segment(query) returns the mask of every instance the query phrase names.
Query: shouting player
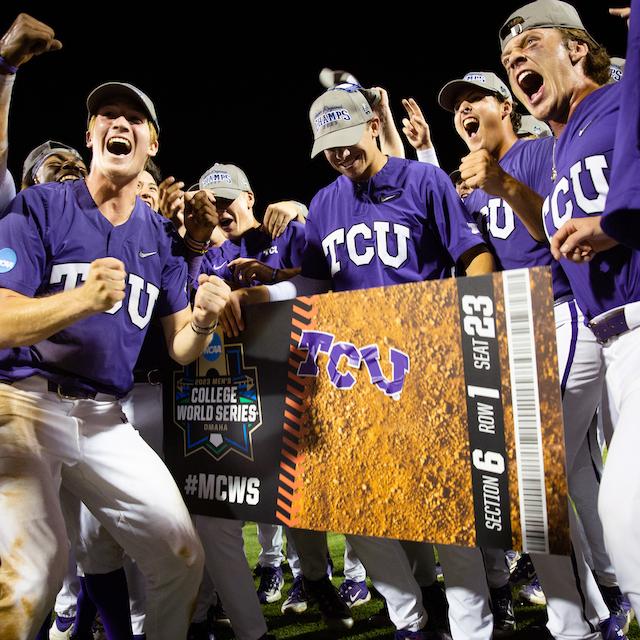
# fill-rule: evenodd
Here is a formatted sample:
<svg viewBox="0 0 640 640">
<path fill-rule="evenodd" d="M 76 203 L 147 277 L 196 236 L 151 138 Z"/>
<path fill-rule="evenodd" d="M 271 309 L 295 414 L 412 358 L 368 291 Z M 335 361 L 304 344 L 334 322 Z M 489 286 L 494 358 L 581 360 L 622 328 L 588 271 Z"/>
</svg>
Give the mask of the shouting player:
<svg viewBox="0 0 640 640">
<path fill-rule="evenodd" d="M 466 184 L 474 189 L 464 204 L 486 231 L 487 242 L 493 249 L 499 269 L 504 270 L 526 267 L 551 265 L 555 301 L 554 305 L 563 400 L 569 489 L 591 544 L 590 551 L 600 573 L 612 588 L 616 585 L 615 576 L 605 549 L 596 508 L 598 482 L 594 472 L 586 436 L 593 416 L 576 410 L 582 405 L 577 364 L 573 366 L 572 356 L 577 353 L 576 363 L 582 356 L 581 332 L 571 290 L 562 269 L 553 259 L 546 239 L 535 241 L 519 217 L 540 217 L 542 198 L 537 192 L 543 191 L 551 171 L 552 148 L 548 141 L 519 141 L 520 116 L 515 111 L 511 92 L 495 74 L 481 71 L 467 73 L 463 79 L 448 82 L 439 93 L 440 106 L 454 113 L 455 129 L 471 152 L 461 162 L 460 169 Z M 600 618 L 610 617 L 588 566 L 578 553 L 579 575 L 574 576 L 571 560 L 536 555 L 535 563 L 548 597 L 549 629 L 555 638 L 594 636 Z M 590 605 L 585 614 L 583 589 Z M 538 165 L 537 171 L 532 172 L 530 167 Z M 575 522 L 572 531 L 576 534 Z"/>
<path fill-rule="evenodd" d="M 0 328 L 0 409 L 0 496 L 4 522 L 0 532 L 0 588 L 5 596 L 0 603 L 0 625 L 7 640 L 32 638 L 52 603 L 66 568 L 67 539 L 57 490 L 62 472 L 64 486 L 79 497 L 140 566 L 148 581 L 147 632 L 148 640 L 184 638 L 202 570 L 203 551 L 179 492 L 167 469 L 124 418 L 118 401 L 133 385 L 132 369 L 153 312 L 160 316 L 169 353 L 178 362 L 189 363 L 204 350 L 230 291 L 218 278 L 202 276 L 192 312 L 185 293 L 186 262 L 177 254 L 173 229 L 135 198 L 138 178 L 147 158 L 158 151 L 158 122 L 152 101 L 138 89 L 125 83 L 107 83 L 92 91 L 87 102 L 90 118 L 86 141 L 93 154 L 88 180 L 39 185 L 19 193 L 0 220 L 0 293 L 6 317 Z"/>
<path fill-rule="evenodd" d="M 588 34 L 574 6 L 557 0 L 539 0 L 522 7 L 511 14 L 500 30 L 502 61 L 514 93 L 535 118 L 548 122 L 554 134 L 550 180 L 542 209 L 545 230 L 549 237 L 573 218 L 583 218 L 603 213 L 606 201 L 624 82 L 609 84 L 609 58 L 605 50 Z M 560 261 L 587 323 L 591 346 L 589 357 L 581 363 L 582 397 L 585 408 L 594 412 L 604 388 L 606 401 L 601 408 L 613 422 L 615 431 L 610 444 L 600 490 L 599 507 L 607 547 L 623 591 L 628 594 L 635 609 L 640 605 L 640 551 L 630 541 L 635 539 L 640 519 L 640 502 L 633 496 L 621 509 L 619 498 L 621 492 L 634 496 L 640 486 L 640 470 L 636 459 L 639 448 L 637 418 L 640 395 L 637 373 L 640 357 L 637 347 L 640 297 L 640 255 L 625 247 L 618 246 L 602 252 L 585 265 L 566 260 Z"/>
</svg>

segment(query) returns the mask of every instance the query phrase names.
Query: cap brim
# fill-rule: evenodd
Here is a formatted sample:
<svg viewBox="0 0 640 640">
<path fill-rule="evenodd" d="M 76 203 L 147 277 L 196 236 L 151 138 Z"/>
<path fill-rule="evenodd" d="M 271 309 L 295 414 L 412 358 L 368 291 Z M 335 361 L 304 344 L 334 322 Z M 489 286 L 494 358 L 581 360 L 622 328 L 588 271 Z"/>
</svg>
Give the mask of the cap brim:
<svg viewBox="0 0 640 640">
<path fill-rule="evenodd" d="M 239 190 L 221 187 L 216 187 L 206 186 L 200 188 L 203 190 L 208 190 L 212 192 L 214 196 L 219 198 L 228 200 L 233 201 L 239 197 L 242 192 L 243 191 Z"/>
<path fill-rule="evenodd" d="M 105 104 L 114 97 L 123 98 L 129 100 L 140 108 L 146 115 L 149 121 L 158 129 L 157 122 L 142 98 L 136 91 L 123 83 L 114 82 L 101 85 L 92 91 L 87 98 L 87 108 L 90 116 L 96 114 L 101 105 Z"/>
<path fill-rule="evenodd" d="M 313 158 L 322 151 L 332 148 L 350 146 L 357 144 L 360 140 L 366 128 L 367 123 L 365 122 L 328 133 L 316 139 L 313 145 L 310 158 Z"/>
<path fill-rule="evenodd" d="M 441 90 L 438 96 L 438 102 L 441 107 L 450 112 L 455 112 L 455 105 L 458 98 L 462 92 L 471 88 L 483 91 L 488 95 L 497 93 L 493 90 L 472 82 L 461 80 L 455 80 L 446 84 Z"/>
</svg>

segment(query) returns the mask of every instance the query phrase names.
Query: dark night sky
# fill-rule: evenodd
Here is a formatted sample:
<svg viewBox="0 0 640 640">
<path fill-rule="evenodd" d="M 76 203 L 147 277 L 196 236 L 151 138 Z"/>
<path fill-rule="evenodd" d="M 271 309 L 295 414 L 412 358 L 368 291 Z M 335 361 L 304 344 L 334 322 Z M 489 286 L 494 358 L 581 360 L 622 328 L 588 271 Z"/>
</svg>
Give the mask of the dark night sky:
<svg viewBox="0 0 640 640">
<path fill-rule="evenodd" d="M 165 175 L 173 174 L 189 185 L 216 161 L 236 163 L 245 170 L 257 196 L 257 209 L 277 199 L 293 198 L 308 202 L 315 192 L 336 176 L 321 156 L 312 161 L 309 156 L 313 136 L 308 121 L 308 106 L 323 91 L 317 76 L 322 67 L 348 70 L 367 86 L 378 84 L 388 89 L 397 123 L 402 115 L 401 97 L 413 96 L 419 101 L 432 127 L 432 134 L 443 168 L 450 172 L 466 150 L 452 128 L 451 116 L 436 104 L 437 93 L 443 84 L 473 69 L 500 72 L 497 32 L 504 19 L 523 2 L 516 0 L 493 2 L 437 2 L 440 17 L 428 17 L 430 3 L 422 3 L 417 10 L 406 4 L 391 4 L 393 15 L 385 15 L 370 4 L 358 3 L 357 12 L 335 3 L 299 3 L 295 10 L 268 4 L 269 12 L 250 9 L 247 3 L 174 3 L 159 11 L 153 3 L 85 3 L 81 14 L 70 5 L 4 2 L 0 11 L 0 29 L 3 34 L 19 11 L 25 11 L 52 26 L 65 48 L 32 60 L 18 72 L 11 111 L 9 167 L 17 178 L 27 151 L 47 139 L 56 139 L 77 147 L 89 161 L 84 145 L 85 99 L 90 90 L 106 80 L 129 81 L 147 92 L 156 104 L 161 128 L 158 162 Z M 615 55 L 624 57 L 626 30 L 623 20 L 608 16 L 607 7 L 624 5 L 624 1 L 574 0 L 588 30 Z M 406 145 L 408 158 L 414 152 Z"/>
</svg>

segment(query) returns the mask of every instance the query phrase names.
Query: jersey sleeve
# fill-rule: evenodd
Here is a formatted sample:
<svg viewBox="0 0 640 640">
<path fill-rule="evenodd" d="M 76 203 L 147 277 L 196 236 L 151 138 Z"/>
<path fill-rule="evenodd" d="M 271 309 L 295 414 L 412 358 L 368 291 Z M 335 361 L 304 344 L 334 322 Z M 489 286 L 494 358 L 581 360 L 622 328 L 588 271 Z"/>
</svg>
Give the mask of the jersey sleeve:
<svg viewBox="0 0 640 640">
<path fill-rule="evenodd" d="M 453 260 L 456 263 L 464 253 L 475 246 L 484 244 L 483 239 L 472 216 L 464 205 L 447 175 L 439 170 L 433 173 L 433 182 L 427 193 L 427 211 L 431 211 L 443 245 Z"/>
<path fill-rule="evenodd" d="M 183 310 L 189 304 L 187 290 L 187 263 L 184 257 L 184 250 L 181 239 L 177 235 L 172 227 L 165 225 L 160 233 L 164 234 L 162 241 L 167 247 L 165 260 L 162 271 L 161 292 L 158 302 L 158 313 L 160 317 L 168 316 Z"/>
<path fill-rule="evenodd" d="M 640 187 L 638 179 L 640 172 L 640 1 L 632 0 L 631 7 L 632 14 L 629 29 L 625 68 L 621 83 L 620 112 L 616 129 L 615 150 L 610 180 L 610 190 L 607 197 L 602 223 L 603 230 L 613 238 L 637 250 L 640 250 L 640 224 L 638 220 L 640 207 Z"/>
<path fill-rule="evenodd" d="M 305 241 L 302 258 L 302 269 L 301 274 L 308 278 L 323 280 L 331 279 L 331 275 L 329 265 L 323 251 L 319 231 L 314 214 L 315 209 L 314 205 L 316 198 L 310 204 L 310 209 L 306 224 L 304 228 L 305 234 Z"/>
<path fill-rule="evenodd" d="M 289 232 L 286 236 L 286 247 L 284 253 L 283 268 L 296 268 L 302 266 L 305 244 L 305 224 L 293 221 L 288 226 Z"/>
<path fill-rule="evenodd" d="M 7 207 L 5 211 L 0 217 L 0 288 L 10 289 L 26 296 L 33 297 L 40 287 L 43 279 L 46 267 L 45 225 L 44 204 L 31 194 L 22 191 Z"/>
</svg>

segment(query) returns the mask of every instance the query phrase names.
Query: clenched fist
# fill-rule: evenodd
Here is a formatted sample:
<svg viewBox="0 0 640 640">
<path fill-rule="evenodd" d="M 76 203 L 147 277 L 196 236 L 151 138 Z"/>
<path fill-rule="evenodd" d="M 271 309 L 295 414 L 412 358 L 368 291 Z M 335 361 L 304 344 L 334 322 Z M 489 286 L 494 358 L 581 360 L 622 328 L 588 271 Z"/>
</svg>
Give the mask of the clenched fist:
<svg viewBox="0 0 640 640">
<path fill-rule="evenodd" d="M 202 273 L 198 279 L 198 287 L 195 298 L 192 317 L 193 321 L 197 326 L 204 327 L 208 327 L 217 321 L 222 311 L 229 301 L 231 290 L 229 286 L 221 279 L 216 276 L 208 276 Z"/>
<path fill-rule="evenodd" d="M 95 260 L 91 263 L 86 282 L 78 290 L 80 295 L 84 296 L 92 311 L 99 313 L 110 309 L 117 303 L 123 300 L 125 296 L 125 281 L 126 275 L 124 263 L 116 258 L 108 257 Z"/>
<path fill-rule="evenodd" d="M 0 54 L 10 65 L 18 67 L 27 62 L 33 57 L 48 51 L 54 51 L 62 48 L 62 43 L 54 37 L 54 32 L 52 28 L 25 13 L 21 13 L 16 18 L 9 29 L 0 40 Z"/>
</svg>

